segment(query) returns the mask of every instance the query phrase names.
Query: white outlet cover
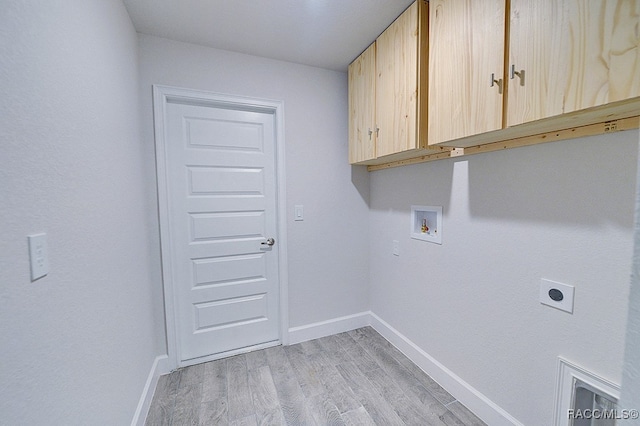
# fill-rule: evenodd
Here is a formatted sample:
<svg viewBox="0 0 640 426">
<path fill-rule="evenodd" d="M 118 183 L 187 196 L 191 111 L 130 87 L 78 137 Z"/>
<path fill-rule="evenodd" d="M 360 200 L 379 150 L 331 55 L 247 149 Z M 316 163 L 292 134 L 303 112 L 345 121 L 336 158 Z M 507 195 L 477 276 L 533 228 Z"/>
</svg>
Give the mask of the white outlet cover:
<svg viewBox="0 0 640 426">
<path fill-rule="evenodd" d="M 541 303 L 572 314 L 573 313 L 574 299 L 574 286 L 545 279 L 541 279 L 539 297 Z M 562 294 L 562 300 L 554 300 L 550 295 L 550 291 L 554 290 L 555 295 Z"/>
</svg>

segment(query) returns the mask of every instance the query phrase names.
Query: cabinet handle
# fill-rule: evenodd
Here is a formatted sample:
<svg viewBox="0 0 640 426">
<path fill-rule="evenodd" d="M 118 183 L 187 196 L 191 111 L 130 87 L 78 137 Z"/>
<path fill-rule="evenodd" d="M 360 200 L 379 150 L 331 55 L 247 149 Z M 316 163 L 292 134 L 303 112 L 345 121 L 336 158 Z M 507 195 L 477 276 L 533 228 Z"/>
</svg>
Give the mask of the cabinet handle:
<svg viewBox="0 0 640 426">
<path fill-rule="evenodd" d="M 371 137 L 373 132 L 371 128 L 368 128 L 368 134 L 370 141 L 371 139 Z"/>
<path fill-rule="evenodd" d="M 495 74 L 493 73 L 491 73 L 490 87 L 494 87 L 494 85 L 497 85 L 499 90 L 499 94 L 501 94 L 503 93 L 502 84 L 502 79 L 496 80 L 495 78 Z"/>
<path fill-rule="evenodd" d="M 516 71 L 515 69 L 515 65 L 513 63 L 511 66 L 510 77 L 510 79 L 514 79 L 516 75 L 519 77 L 520 81 L 520 85 L 523 86 L 525 85 L 525 70 Z"/>
</svg>

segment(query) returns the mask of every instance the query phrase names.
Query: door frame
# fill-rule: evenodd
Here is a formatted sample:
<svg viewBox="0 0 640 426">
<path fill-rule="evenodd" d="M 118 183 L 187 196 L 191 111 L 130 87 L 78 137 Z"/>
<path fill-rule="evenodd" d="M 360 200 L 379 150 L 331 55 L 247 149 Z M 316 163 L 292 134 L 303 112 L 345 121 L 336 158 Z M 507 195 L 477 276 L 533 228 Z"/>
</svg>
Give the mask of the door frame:
<svg viewBox="0 0 640 426">
<path fill-rule="evenodd" d="M 285 345 L 289 344 L 288 325 L 288 282 L 286 200 L 284 123 L 284 102 L 280 101 L 245 97 L 162 85 L 153 85 L 153 99 L 158 206 L 160 241 L 164 298 L 165 328 L 169 369 L 173 369 L 190 364 L 181 362 L 178 355 L 179 341 L 180 337 L 176 327 L 177 307 L 175 303 L 173 267 L 172 262 L 172 232 L 169 219 L 168 177 L 167 158 L 166 124 L 167 102 L 174 101 L 194 105 L 227 107 L 225 108 L 274 114 L 275 140 L 276 200 L 276 214 L 277 232 L 275 237 L 277 241 L 279 278 L 279 343 Z M 271 343 L 231 351 L 207 357 L 198 358 L 196 362 L 203 362 L 272 345 Z"/>
</svg>

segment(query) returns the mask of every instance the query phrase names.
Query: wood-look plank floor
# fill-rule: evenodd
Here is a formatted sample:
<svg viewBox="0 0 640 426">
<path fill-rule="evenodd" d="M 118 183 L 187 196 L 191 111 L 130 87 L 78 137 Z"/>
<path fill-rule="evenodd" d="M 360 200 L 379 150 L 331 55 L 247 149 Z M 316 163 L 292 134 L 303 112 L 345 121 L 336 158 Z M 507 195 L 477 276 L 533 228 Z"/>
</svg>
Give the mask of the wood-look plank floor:
<svg viewBox="0 0 640 426">
<path fill-rule="evenodd" d="M 167 375 L 160 377 L 146 421 L 146 426 L 219 425 L 357 425 L 476 426 L 485 424 L 373 329 L 366 327 L 352 331 L 285 347 L 279 346 L 180 369 Z"/>
</svg>

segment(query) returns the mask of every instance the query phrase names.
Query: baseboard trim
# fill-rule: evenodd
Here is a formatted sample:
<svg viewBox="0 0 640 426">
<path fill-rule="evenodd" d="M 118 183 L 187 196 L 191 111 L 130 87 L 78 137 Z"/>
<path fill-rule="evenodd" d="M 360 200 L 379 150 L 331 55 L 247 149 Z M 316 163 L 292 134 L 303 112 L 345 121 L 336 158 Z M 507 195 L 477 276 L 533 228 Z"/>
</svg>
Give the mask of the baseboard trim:
<svg viewBox="0 0 640 426">
<path fill-rule="evenodd" d="M 370 325 L 371 312 L 367 311 L 356 314 L 336 318 L 328 320 L 297 327 L 289 328 L 288 333 L 288 340 L 290 345 L 348 331 L 363 327 Z"/>
<path fill-rule="evenodd" d="M 153 397 L 158 381 L 159 377 L 170 372 L 168 356 L 166 355 L 162 355 L 156 357 L 153 363 L 148 376 L 141 396 L 132 421 L 130 426 L 144 426 L 145 422 Z"/>
<path fill-rule="evenodd" d="M 493 426 L 524 426 L 520 422 L 480 392 L 474 388 L 391 326 L 371 311 L 370 316 L 370 325 L 386 339 L 396 347 L 458 400 L 486 423 Z"/>
</svg>

